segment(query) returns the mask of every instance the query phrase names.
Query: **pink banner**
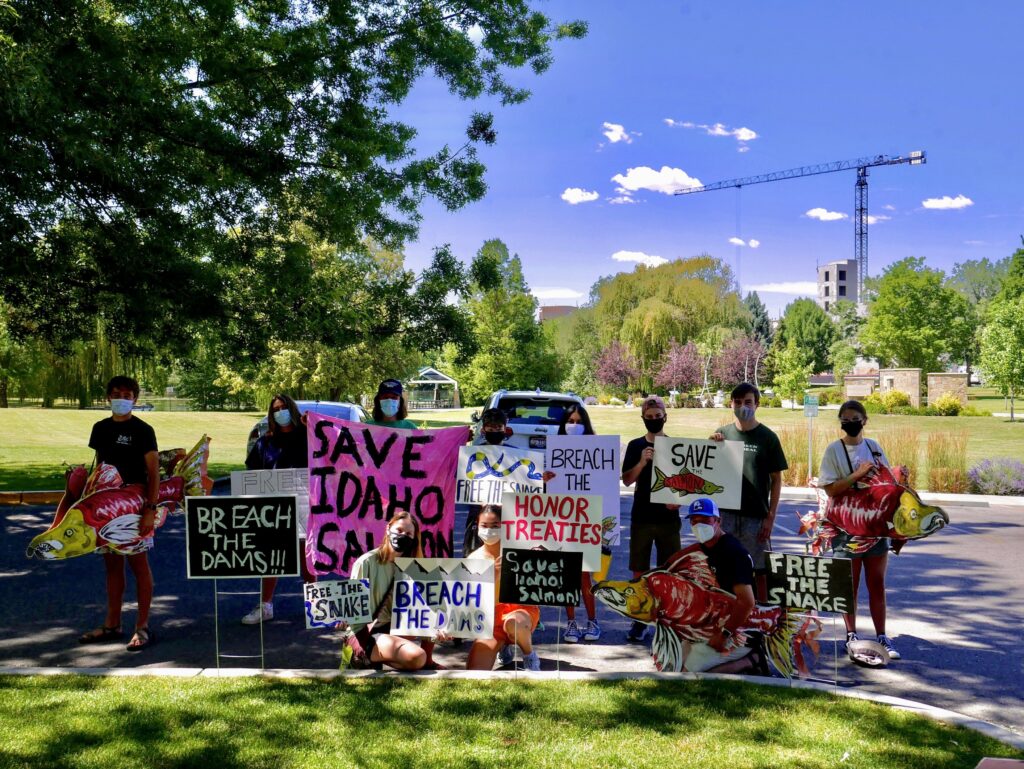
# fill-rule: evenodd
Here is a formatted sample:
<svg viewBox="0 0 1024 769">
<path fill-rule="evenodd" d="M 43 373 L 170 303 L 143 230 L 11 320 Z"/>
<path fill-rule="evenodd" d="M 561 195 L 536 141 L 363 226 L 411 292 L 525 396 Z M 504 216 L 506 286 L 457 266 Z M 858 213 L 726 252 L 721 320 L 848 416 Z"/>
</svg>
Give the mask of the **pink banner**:
<svg viewBox="0 0 1024 769">
<path fill-rule="evenodd" d="M 453 536 L 458 448 L 469 439 L 467 428 L 458 427 L 435 430 L 411 430 L 369 425 L 330 417 L 310 412 L 307 423 L 309 451 L 310 514 L 307 529 L 306 557 L 311 573 L 348 575 L 356 558 L 381 544 L 387 521 L 400 510 L 410 511 L 420 523 L 425 558 L 454 558 Z"/>
</svg>

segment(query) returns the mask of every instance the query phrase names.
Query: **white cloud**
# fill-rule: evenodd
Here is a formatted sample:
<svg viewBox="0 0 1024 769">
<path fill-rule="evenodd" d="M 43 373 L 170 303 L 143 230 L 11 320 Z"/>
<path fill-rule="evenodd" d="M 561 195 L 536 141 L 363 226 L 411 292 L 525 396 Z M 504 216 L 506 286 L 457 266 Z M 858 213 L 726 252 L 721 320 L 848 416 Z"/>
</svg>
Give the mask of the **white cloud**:
<svg viewBox="0 0 1024 769">
<path fill-rule="evenodd" d="M 634 204 L 640 202 L 628 195 L 621 195 L 616 197 L 611 198 L 607 198 L 608 202 L 615 205 Z"/>
<path fill-rule="evenodd" d="M 966 245 L 977 246 L 988 245 L 988 242 L 984 240 L 966 240 L 962 242 Z"/>
<path fill-rule="evenodd" d="M 570 288 L 560 287 L 538 287 L 531 290 L 531 294 L 539 300 L 574 300 L 582 298 L 586 295 L 579 291 Z"/>
<path fill-rule="evenodd" d="M 645 252 L 620 250 L 612 254 L 611 258 L 616 261 L 625 262 L 636 262 L 651 266 L 656 266 L 666 263 L 668 260 L 660 256 L 646 254 Z"/>
<path fill-rule="evenodd" d="M 759 240 L 754 239 L 750 239 L 747 244 L 750 248 L 754 249 L 758 248 L 761 244 Z"/>
<path fill-rule="evenodd" d="M 829 211 L 824 208 L 819 207 L 808 210 L 804 215 L 809 218 L 813 218 L 822 221 L 830 221 L 843 220 L 848 218 L 847 214 L 839 212 Z"/>
<path fill-rule="evenodd" d="M 884 215 L 868 215 L 867 220 L 869 225 L 873 225 L 878 223 L 878 222 L 891 220 L 892 217 Z"/>
<path fill-rule="evenodd" d="M 600 196 L 598 192 L 594 191 L 589 191 L 579 188 L 568 188 L 560 195 L 561 199 L 572 205 L 577 205 L 581 203 L 597 200 Z"/>
<path fill-rule="evenodd" d="M 759 293 L 775 293 L 793 295 L 803 295 L 816 296 L 817 292 L 817 284 L 813 281 L 793 281 L 791 282 L 774 282 L 752 285 L 748 285 L 743 288 L 745 292 L 755 291 Z"/>
<path fill-rule="evenodd" d="M 730 244 L 740 246 L 746 246 L 746 241 L 740 238 L 736 237 L 731 237 L 727 240 Z"/>
<path fill-rule="evenodd" d="M 612 181 L 617 183 L 619 187 L 629 192 L 645 189 L 671 195 L 678 190 L 689 189 L 703 186 L 700 180 L 689 176 L 686 172 L 681 169 L 664 166 L 658 171 L 646 166 L 627 169 L 626 174 L 618 174 L 612 177 Z"/>
<path fill-rule="evenodd" d="M 664 121 L 669 127 L 680 127 L 690 129 L 702 129 L 708 136 L 727 137 L 734 137 L 739 144 L 737 152 L 747 152 L 749 148 L 746 143 L 759 138 L 759 134 L 755 131 L 746 127 L 730 128 L 721 123 L 709 124 L 698 124 L 688 121 L 678 121 L 667 117 Z"/>
<path fill-rule="evenodd" d="M 619 142 L 632 143 L 632 137 L 641 135 L 639 132 L 632 132 L 626 131 L 623 125 L 608 122 L 604 122 L 602 126 L 604 130 L 602 132 L 609 142 L 614 144 Z"/>
<path fill-rule="evenodd" d="M 883 206 L 884 209 L 890 211 L 896 211 L 896 207 L 895 206 L 890 204 L 887 204 Z"/>
<path fill-rule="evenodd" d="M 927 209 L 935 209 L 940 210 L 965 208 L 974 204 L 973 200 L 961 194 L 954 198 L 948 196 L 944 196 L 940 198 L 930 198 L 922 201 L 922 206 Z"/>
</svg>

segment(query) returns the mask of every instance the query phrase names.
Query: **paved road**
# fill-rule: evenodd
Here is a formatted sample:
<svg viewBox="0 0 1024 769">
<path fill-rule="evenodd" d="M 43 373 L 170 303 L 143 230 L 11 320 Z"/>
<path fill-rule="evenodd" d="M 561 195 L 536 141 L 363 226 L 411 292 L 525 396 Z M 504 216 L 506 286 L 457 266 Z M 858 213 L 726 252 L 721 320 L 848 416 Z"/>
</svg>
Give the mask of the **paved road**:
<svg viewBox="0 0 1024 769">
<path fill-rule="evenodd" d="M 935 537 L 909 545 L 891 563 L 889 575 L 889 628 L 905 657 L 884 670 L 863 669 L 829 656 L 819 659 L 814 675 L 827 679 L 838 673 L 839 685 L 910 698 L 1000 724 L 1024 734 L 1024 507 L 946 507 L 954 523 Z M 25 545 L 50 520 L 52 507 L 0 507 L 0 565 L 0 666 L 68 666 L 211 667 L 216 665 L 215 609 L 219 618 L 221 654 L 259 655 L 259 628 L 241 626 L 237 620 L 255 601 L 254 596 L 234 594 L 255 589 L 255 581 L 219 581 L 222 596 L 215 602 L 212 582 L 184 579 L 184 519 L 172 518 L 161 531 L 151 557 L 157 582 L 153 621 L 160 643 L 138 655 L 125 652 L 123 644 L 83 647 L 75 642 L 79 633 L 100 623 L 104 609 L 102 567 L 98 558 L 89 556 L 58 563 L 25 560 Z M 564 612 L 545 608 L 539 648 L 545 670 L 652 670 L 652 663 L 645 648 L 623 643 L 626 621 L 599 607 L 606 635 L 599 643 L 576 646 L 557 644 L 557 629 L 565 623 Z M 338 645 L 336 634 L 304 630 L 298 579 L 281 580 L 277 604 L 278 616 L 263 628 L 265 665 L 272 668 L 336 668 Z M 801 551 L 793 513 L 808 509 L 807 503 L 786 503 L 781 513 L 774 546 L 779 550 Z M 627 577 L 625 552 L 631 497 L 622 497 L 624 538 L 615 554 L 611 578 Z M 450 666 L 463 665 L 466 647 L 442 649 L 439 657 Z M 258 666 L 258 659 L 223 657 L 222 666 Z M 825 638 L 843 637 L 840 619 L 826 627 Z M 871 629 L 865 610 L 861 630 Z M 134 619 L 129 609 L 126 625 Z"/>
</svg>

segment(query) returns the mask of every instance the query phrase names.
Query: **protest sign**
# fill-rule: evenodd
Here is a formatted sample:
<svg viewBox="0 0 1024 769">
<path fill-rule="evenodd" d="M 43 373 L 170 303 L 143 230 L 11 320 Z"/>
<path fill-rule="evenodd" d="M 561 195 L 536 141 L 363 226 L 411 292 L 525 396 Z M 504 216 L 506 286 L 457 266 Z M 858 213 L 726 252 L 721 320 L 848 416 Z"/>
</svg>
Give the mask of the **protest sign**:
<svg viewBox="0 0 1024 769">
<path fill-rule="evenodd" d="M 494 608 L 494 562 L 489 559 L 423 559 L 396 558 L 395 563 L 400 571 L 395 580 L 392 599 L 391 633 L 405 636 L 432 637 L 442 630 L 453 638 L 493 638 Z"/>
<path fill-rule="evenodd" d="M 258 497 L 185 497 L 187 578 L 195 579 L 299 576 L 296 496 L 262 496 Z"/>
<path fill-rule="evenodd" d="M 851 560 L 843 558 L 832 558 L 790 553 L 766 552 L 767 566 L 768 603 L 795 610 L 843 613 L 849 612 L 854 605 Z"/>
<path fill-rule="evenodd" d="M 527 605 L 558 606 L 577 606 L 581 599 L 582 554 L 578 552 L 566 552 L 507 548 L 501 551 L 502 562 L 499 591 L 499 602 Z"/>
<path fill-rule="evenodd" d="M 348 575 L 356 558 L 379 545 L 389 520 L 398 511 L 409 511 L 419 522 L 424 555 L 431 557 L 453 555 L 456 450 L 467 438 L 467 429 L 460 427 L 437 430 L 412 430 L 364 424 L 308 413 L 309 436 L 310 516 L 307 528 L 307 562 L 312 573 Z"/>
<path fill-rule="evenodd" d="M 299 536 L 304 538 L 309 512 L 309 476 L 307 468 L 287 468 L 289 469 L 232 471 L 231 476 L 231 496 L 296 495 Z"/>
<path fill-rule="evenodd" d="M 509 492 L 543 491 L 544 453 L 518 449 L 504 446 L 472 445 L 461 447 L 459 451 L 457 489 L 457 502 L 476 505 L 502 505 L 502 494 Z"/>
<path fill-rule="evenodd" d="M 580 436 L 552 435 L 547 438 L 545 469 L 554 472 L 555 476 L 547 482 L 546 491 L 552 493 L 599 495 L 603 501 L 603 543 L 610 548 L 617 545 L 619 540 L 620 482 L 620 436 Z"/>
<path fill-rule="evenodd" d="M 304 584 L 304 598 L 306 625 L 307 629 L 336 627 L 339 623 L 358 624 L 367 624 L 371 623 L 369 580 L 345 580 L 323 581 Z"/>
<path fill-rule="evenodd" d="M 721 509 L 739 509 L 741 504 L 744 443 L 737 441 L 723 441 L 684 439 L 659 436 L 655 438 L 654 466 L 652 474 L 651 501 L 658 503 L 687 505 L 698 497 L 711 497 Z"/>
<path fill-rule="evenodd" d="M 506 492 L 503 498 L 501 528 L 502 549 L 513 547 L 528 549 L 540 546 L 545 549 L 582 553 L 582 569 L 589 572 L 601 571 L 602 500 L 600 496 Z"/>
</svg>

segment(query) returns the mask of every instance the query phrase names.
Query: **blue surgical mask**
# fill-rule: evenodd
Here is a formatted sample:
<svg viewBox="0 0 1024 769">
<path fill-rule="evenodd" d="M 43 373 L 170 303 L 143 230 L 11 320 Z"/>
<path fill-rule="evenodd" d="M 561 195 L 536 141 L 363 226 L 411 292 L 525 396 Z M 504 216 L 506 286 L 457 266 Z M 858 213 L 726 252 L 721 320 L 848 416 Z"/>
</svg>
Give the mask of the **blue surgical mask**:
<svg viewBox="0 0 1024 769">
<path fill-rule="evenodd" d="M 734 407 L 734 414 L 740 422 L 748 422 L 754 419 L 755 408 L 744 405 L 744 406 Z"/>
<path fill-rule="evenodd" d="M 572 435 L 577 436 L 585 434 L 585 426 L 581 423 L 567 423 L 565 426 L 565 431 L 567 435 Z"/>
<path fill-rule="evenodd" d="M 381 399 L 380 404 L 381 412 L 388 417 L 392 417 L 398 414 L 400 406 L 400 401 L 393 399 Z"/>
<path fill-rule="evenodd" d="M 111 399 L 111 409 L 113 414 L 119 416 L 124 416 L 130 414 L 133 408 L 134 401 L 130 399 Z"/>
<path fill-rule="evenodd" d="M 283 427 L 290 425 L 292 422 L 292 417 L 290 411 L 287 409 L 282 409 L 273 413 L 274 421 L 280 426 Z"/>
</svg>

